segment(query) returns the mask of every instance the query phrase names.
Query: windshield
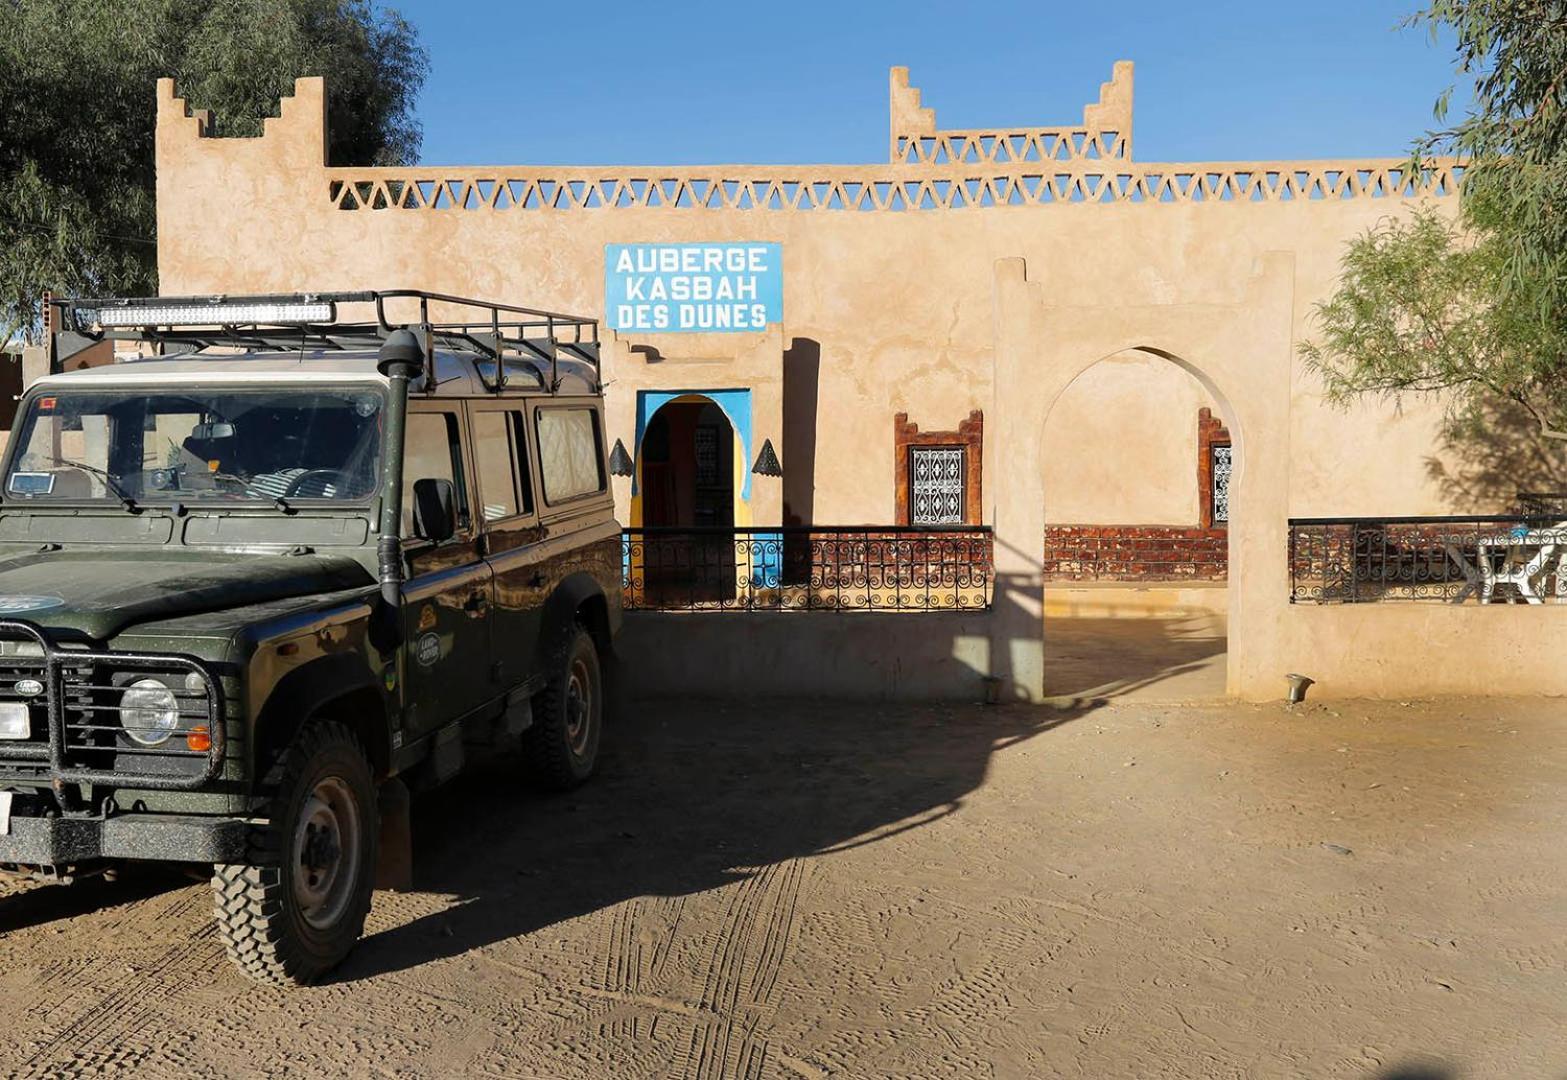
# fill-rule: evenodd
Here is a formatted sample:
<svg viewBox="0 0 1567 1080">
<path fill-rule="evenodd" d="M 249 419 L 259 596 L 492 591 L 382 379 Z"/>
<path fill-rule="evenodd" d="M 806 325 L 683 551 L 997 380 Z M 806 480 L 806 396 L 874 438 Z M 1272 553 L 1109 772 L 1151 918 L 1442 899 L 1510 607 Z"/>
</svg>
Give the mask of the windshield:
<svg viewBox="0 0 1567 1080">
<path fill-rule="evenodd" d="M 15 434 L 19 445 L 6 474 L 4 490 L 7 501 L 191 501 L 363 500 L 373 492 L 379 480 L 380 425 L 384 396 L 377 388 L 310 389 L 306 390 L 194 390 L 177 392 L 117 390 L 48 392 L 33 398 Z"/>
</svg>

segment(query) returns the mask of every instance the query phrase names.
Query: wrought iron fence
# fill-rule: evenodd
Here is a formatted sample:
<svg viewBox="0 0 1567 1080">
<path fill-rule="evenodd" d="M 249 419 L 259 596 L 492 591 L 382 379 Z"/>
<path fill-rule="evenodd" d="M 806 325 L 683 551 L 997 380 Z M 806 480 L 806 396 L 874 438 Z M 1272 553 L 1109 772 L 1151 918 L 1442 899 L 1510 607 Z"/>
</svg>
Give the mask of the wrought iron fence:
<svg viewBox="0 0 1567 1080">
<path fill-rule="evenodd" d="M 1225 581 L 1227 577 L 1228 533 L 1225 527 L 1211 528 L 1150 525 L 1052 525 L 1046 527 L 1043 576 L 1046 581 L 1069 582 L 1103 581 L 1155 582 Z"/>
<path fill-rule="evenodd" d="M 1352 603 L 1401 601 L 1567 603 L 1567 521 L 1555 515 L 1498 515 L 1494 516 L 1291 519 L 1289 546 L 1292 603 Z"/>
<path fill-rule="evenodd" d="M 623 604 L 628 609 L 665 610 L 884 610 L 917 611 L 984 609 L 990 606 L 993 579 L 992 534 L 987 526 L 951 526 L 937 530 L 888 526 L 820 526 L 810 527 L 700 528 L 651 527 L 623 530 Z"/>
</svg>

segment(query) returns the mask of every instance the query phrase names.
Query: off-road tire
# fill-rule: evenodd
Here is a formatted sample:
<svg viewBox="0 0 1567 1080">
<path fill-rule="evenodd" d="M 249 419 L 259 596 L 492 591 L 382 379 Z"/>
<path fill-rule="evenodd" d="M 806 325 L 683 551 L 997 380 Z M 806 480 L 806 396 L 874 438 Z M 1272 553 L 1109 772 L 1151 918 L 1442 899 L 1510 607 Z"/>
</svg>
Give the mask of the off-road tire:
<svg viewBox="0 0 1567 1080">
<path fill-rule="evenodd" d="M 549 791 L 567 791 L 589 779 L 595 769 L 603 725 L 605 686 L 602 663 L 594 639 L 588 630 L 577 623 L 572 627 L 556 657 L 549 681 L 533 700 L 533 723 L 521 736 L 525 771 L 535 785 Z"/>
<path fill-rule="evenodd" d="M 212 881 L 217 925 L 231 961 L 246 975 L 259 982 L 284 986 L 309 984 L 341 962 L 361 936 L 374 882 L 379 828 L 376 789 L 362 745 L 348 727 L 332 722 L 307 723 L 267 779 L 273 795 L 267 824 L 251 829 L 249 864 L 215 866 Z M 296 875 L 315 873 L 304 866 L 305 851 L 299 843 L 302 813 L 311 806 L 319 813 L 322 785 L 331 796 L 355 803 L 356 826 L 341 831 L 357 832 L 356 843 L 343 845 L 351 880 L 346 880 L 324 917 L 327 925 L 313 925 L 296 886 Z M 357 860 L 345 849 L 356 848 Z"/>
</svg>

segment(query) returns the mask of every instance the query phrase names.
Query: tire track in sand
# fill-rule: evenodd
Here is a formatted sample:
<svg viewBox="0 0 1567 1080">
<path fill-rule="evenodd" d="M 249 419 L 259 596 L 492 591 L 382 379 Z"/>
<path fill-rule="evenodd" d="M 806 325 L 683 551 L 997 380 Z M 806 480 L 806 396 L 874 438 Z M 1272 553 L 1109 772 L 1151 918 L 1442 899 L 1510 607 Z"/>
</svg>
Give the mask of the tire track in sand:
<svg viewBox="0 0 1567 1080">
<path fill-rule="evenodd" d="M 215 975 L 224 958 L 214 923 L 208 922 L 168 949 L 150 965 L 140 968 L 122 967 L 120 973 L 110 976 L 108 989 L 51 1036 L 17 1068 L 17 1076 L 51 1076 L 80 1071 L 97 1063 L 111 1064 L 116 1069 L 136 1068 L 159 1049 L 157 1016 L 160 1006 L 181 992 L 205 981 L 195 977 L 202 972 Z M 203 890 L 187 890 L 175 896 L 158 917 L 160 921 L 179 922 L 191 914 Z"/>
<path fill-rule="evenodd" d="M 695 1025 L 683 1050 L 683 1076 L 688 1080 L 719 1080 L 731 1077 L 760 1080 L 767 1063 L 771 1045 L 759 1031 L 773 1005 L 777 981 L 796 926 L 806 865 L 797 859 L 764 868 L 735 887 L 722 928 L 714 942 L 698 1007 L 712 1018 Z"/>
</svg>

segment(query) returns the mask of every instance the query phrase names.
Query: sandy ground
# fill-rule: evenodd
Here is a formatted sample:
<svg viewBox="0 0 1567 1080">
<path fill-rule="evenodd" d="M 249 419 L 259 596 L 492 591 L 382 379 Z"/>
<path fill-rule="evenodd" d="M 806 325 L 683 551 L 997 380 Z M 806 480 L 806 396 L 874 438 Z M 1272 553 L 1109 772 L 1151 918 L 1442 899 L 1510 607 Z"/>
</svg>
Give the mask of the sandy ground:
<svg viewBox="0 0 1567 1080">
<path fill-rule="evenodd" d="M 1567 730 L 1561 702 L 1471 702 L 1252 706 L 1117 704 L 1072 710 L 658 704 L 621 719 L 599 781 L 570 798 L 531 798 L 494 768 L 416 804 L 417 892 L 378 895 L 367 936 L 334 984 L 294 993 L 253 987 L 229 970 L 207 919 L 208 890 L 161 870 L 77 887 L 12 888 L 0 901 L 0 1062 L 6 1073 L 255 1076 L 292 1072 L 354 1075 L 608 1077 L 1343 1077 L 1417 1080 L 1567 1076 Z"/>
<path fill-rule="evenodd" d="M 1226 617 L 1211 612 L 1188 611 L 1165 617 L 1045 617 L 1044 660 L 1047 693 L 1061 705 L 1088 700 L 1159 702 L 1209 701 L 1225 696 L 1227 654 Z M 1280 678 L 1280 698 L 1284 696 L 1286 683 Z"/>
</svg>

